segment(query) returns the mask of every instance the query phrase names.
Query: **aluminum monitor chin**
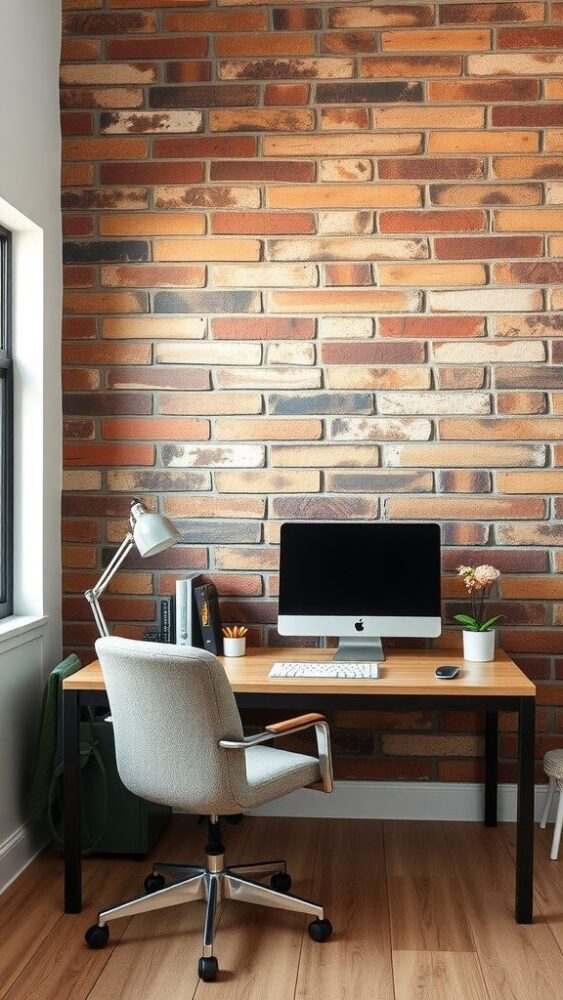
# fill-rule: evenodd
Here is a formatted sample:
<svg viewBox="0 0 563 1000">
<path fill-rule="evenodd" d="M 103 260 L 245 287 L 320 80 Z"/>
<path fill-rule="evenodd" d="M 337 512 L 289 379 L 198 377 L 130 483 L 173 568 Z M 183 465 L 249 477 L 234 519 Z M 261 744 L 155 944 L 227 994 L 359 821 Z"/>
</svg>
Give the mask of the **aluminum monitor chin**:
<svg viewBox="0 0 563 1000">
<path fill-rule="evenodd" d="M 278 630 L 280 635 L 336 636 L 341 640 L 334 659 L 384 659 L 380 637 L 438 637 L 441 632 L 441 581 L 440 526 L 433 523 L 332 523 L 290 522 L 282 524 L 280 547 L 280 584 Z"/>
</svg>

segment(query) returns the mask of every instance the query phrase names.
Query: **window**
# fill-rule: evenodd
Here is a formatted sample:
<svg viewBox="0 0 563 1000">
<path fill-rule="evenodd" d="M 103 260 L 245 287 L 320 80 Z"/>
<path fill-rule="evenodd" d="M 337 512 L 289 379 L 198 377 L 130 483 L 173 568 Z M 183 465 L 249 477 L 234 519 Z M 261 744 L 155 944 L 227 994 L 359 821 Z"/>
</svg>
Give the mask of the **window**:
<svg viewBox="0 0 563 1000">
<path fill-rule="evenodd" d="M 13 584 L 13 375 L 11 349 L 11 234 L 0 226 L 0 619 L 12 614 Z"/>
</svg>

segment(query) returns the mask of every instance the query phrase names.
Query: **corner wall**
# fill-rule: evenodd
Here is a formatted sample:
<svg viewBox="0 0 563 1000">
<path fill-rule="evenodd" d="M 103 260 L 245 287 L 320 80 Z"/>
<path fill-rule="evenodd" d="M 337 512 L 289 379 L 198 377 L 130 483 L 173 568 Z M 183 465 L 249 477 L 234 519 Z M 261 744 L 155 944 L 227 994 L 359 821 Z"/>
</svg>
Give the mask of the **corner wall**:
<svg viewBox="0 0 563 1000">
<path fill-rule="evenodd" d="M 61 99 L 64 125 L 66 494 L 64 499 L 66 644 L 89 656 L 95 632 L 83 595 L 123 533 L 130 494 L 147 495 L 181 524 L 186 542 L 148 564 L 128 564 L 104 604 L 120 633 L 138 637 L 154 619 L 156 597 L 171 592 L 177 574 L 204 569 L 221 589 L 225 621 L 247 621 L 253 642 L 280 643 L 275 631 L 278 524 L 289 518 L 437 519 L 443 523 L 446 621 L 462 606 L 455 570 L 460 562 L 492 561 L 505 573 L 493 611 L 503 614 L 502 642 L 540 687 L 538 755 L 561 742 L 563 689 L 561 518 L 563 198 L 563 3 L 448 3 L 290 2 L 94 0 L 90 11 L 70 0 L 65 17 Z M 339 712 L 333 719 L 340 777 L 474 781 L 481 775 L 481 721 L 471 716 Z M 501 738 L 501 780 L 514 780 L 515 736 L 508 718 Z"/>
<path fill-rule="evenodd" d="M 16 357 L 15 390 L 15 480 L 24 495 L 16 497 L 16 578 L 14 612 L 19 621 L 0 623 L 0 889 L 13 878 L 43 841 L 27 823 L 24 796 L 37 735 L 37 720 L 44 679 L 50 667 L 56 663 L 61 652 L 60 525 L 61 459 L 60 346 L 61 302 L 60 149 L 57 72 L 60 49 L 60 10 L 58 0 L 3 0 L 0 19 L 0 221 L 14 231 L 14 350 Z"/>
</svg>

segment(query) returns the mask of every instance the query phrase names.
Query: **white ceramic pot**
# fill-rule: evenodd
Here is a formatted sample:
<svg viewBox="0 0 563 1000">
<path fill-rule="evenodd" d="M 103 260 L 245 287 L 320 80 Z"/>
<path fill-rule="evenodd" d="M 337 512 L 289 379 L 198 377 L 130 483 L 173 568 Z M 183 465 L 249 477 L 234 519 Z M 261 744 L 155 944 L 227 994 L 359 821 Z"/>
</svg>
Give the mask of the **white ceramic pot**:
<svg viewBox="0 0 563 1000">
<path fill-rule="evenodd" d="M 483 632 L 475 632 L 467 630 L 463 630 L 463 655 L 465 660 L 477 662 L 488 662 L 494 660 L 495 654 L 495 639 L 496 633 L 494 629 Z"/>
<path fill-rule="evenodd" d="M 239 638 L 233 638 L 223 637 L 223 645 L 224 655 L 228 657 L 239 657 L 245 655 L 246 637 L 244 636 Z"/>
</svg>

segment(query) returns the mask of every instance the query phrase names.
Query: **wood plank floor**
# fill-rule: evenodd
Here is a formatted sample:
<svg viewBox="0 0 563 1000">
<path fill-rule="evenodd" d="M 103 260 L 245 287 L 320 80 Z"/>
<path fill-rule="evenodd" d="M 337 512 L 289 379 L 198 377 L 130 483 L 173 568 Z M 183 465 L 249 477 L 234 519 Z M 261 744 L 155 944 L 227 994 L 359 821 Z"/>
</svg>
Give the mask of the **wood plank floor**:
<svg viewBox="0 0 563 1000">
<path fill-rule="evenodd" d="M 197 977 L 205 905 L 200 902 L 112 923 L 110 944 L 102 951 L 88 951 L 81 938 L 100 908 L 139 892 L 150 863 L 116 859 L 90 859 L 84 862 L 84 909 L 81 915 L 62 914 L 62 861 L 46 851 L 0 898 L 0 1000 L 212 1000 L 386 1000 L 560 1000 L 563 995 L 563 862 L 549 862 L 550 830 L 537 832 L 535 905 L 537 918 L 533 926 L 517 926 L 513 920 L 514 826 L 501 824 L 496 830 L 466 823 L 246 818 L 240 826 L 224 826 L 230 861 L 287 856 L 296 893 L 322 900 L 335 928 L 331 941 L 320 946 L 309 939 L 303 917 L 229 901 L 221 907 L 215 944 L 221 972 L 216 983 L 204 984 Z M 205 831 L 190 817 L 176 817 L 155 851 L 160 860 L 200 860 Z"/>
</svg>

